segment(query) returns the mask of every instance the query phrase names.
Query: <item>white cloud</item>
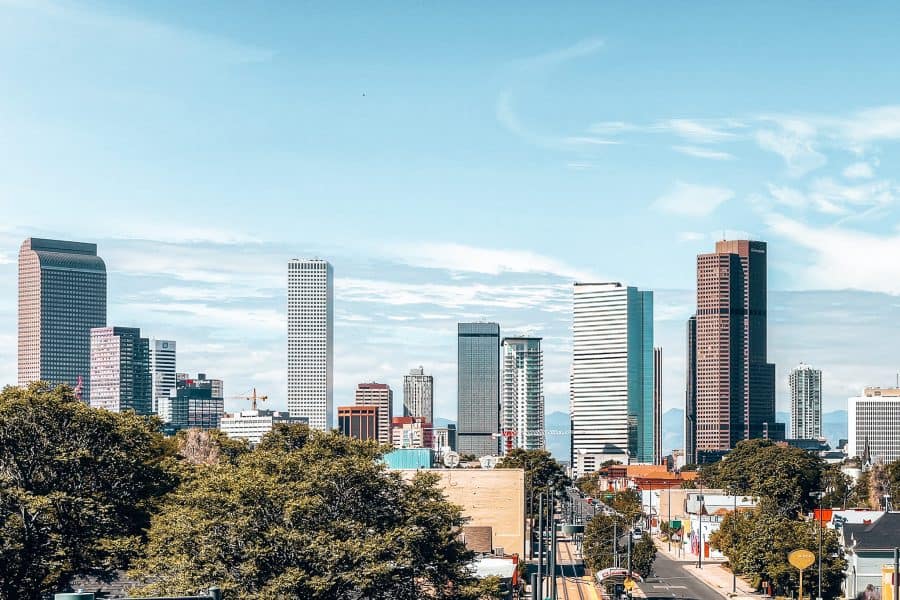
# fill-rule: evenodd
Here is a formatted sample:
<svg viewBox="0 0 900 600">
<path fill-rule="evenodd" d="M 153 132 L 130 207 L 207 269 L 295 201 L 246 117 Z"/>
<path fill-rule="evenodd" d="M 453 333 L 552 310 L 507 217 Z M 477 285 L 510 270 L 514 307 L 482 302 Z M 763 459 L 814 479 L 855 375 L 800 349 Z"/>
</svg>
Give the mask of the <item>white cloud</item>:
<svg viewBox="0 0 900 600">
<path fill-rule="evenodd" d="M 707 236 L 704 233 L 688 231 L 678 232 L 677 237 L 679 241 L 684 242 L 700 241 L 706 239 Z"/>
<path fill-rule="evenodd" d="M 658 123 L 655 127 L 663 131 L 668 131 L 674 134 L 687 139 L 699 142 L 712 143 L 724 141 L 735 138 L 735 134 L 731 132 L 713 125 L 708 121 L 702 121 L 678 118 L 680 119 L 672 119 Z"/>
<path fill-rule="evenodd" d="M 795 281 L 798 288 L 825 289 L 855 289 L 900 294 L 900 262 L 888 258 L 900 255 L 900 235 L 883 235 L 867 233 L 840 227 L 818 228 L 775 213 L 768 213 L 765 220 L 771 232 L 809 251 L 812 256 L 811 263 L 796 268 Z"/>
<path fill-rule="evenodd" d="M 844 178 L 853 179 L 870 179 L 874 174 L 871 164 L 864 162 L 857 162 L 846 167 L 843 171 Z"/>
<path fill-rule="evenodd" d="M 399 262 L 412 266 L 495 275 L 503 273 L 535 273 L 548 274 L 580 280 L 588 280 L 596 278 L 592 273 L 573 267 L 558 260 L 528 251 L 483 248 L 453 243 L 417 243 L 415 244 L 394 244 L 384 248 L 388 257 Z"/>
<path fill-rule="evenodd" d="M 562 140 L 564 143 L 572 145 L 617 145 L 622 143 L 620 141 L 584 136 L 575 136 L 573 137 L 567 137 Z"/>
<path fill-rule="evenodd" d="M 768 184 L 769 195 L 778 203 L 793 208 L 805 208 L 809 203 L 808 198 L 801 192 L 791 187 Z"/>
<path fill-rule="evenodd" d="M 676 145 L 671 148 L 680 153 L 700 158 L 715 160 L 730 160 L 735 158 L 734 155 L 727 152 L 713 150 L 695 146 L 680 146 Z"/>
<path fill-rule="evenodd" d="M 654 202 L 653 207 L 663 212 L 684 216 L 699 217 L 707 216 L 716 210 L 717 207 L 734 196 L 734 191 L 725 188 L 692 184 L 678 181 L 672 189 Z"/>
<path fill-rule="evenodd" d="M 861 110 L 843 119 L 833 120 L 836 129 L 848 139 L 862 143 L 880 140 L 895 140 L 900 139 L 900 105 L 887 105 Z"/>
<path fill-rule="evenodd" d="M 538 69 L 556 66 L 572 60 L 592 55 L 601 50 L 604 46 L 603 40 L 598 38 L 589 38 L 564 48 L 554 50 L 528 58 L 516 60 L 513 64 L 518 67 L 524 69 Z"/>
<path fill-rule="evenodd" d="M 825 156 L 814 149 L 812 140 L 809 133 L 800 129 L 786 128 L 780 131 L 764 130 L 756 131 L 756 141 L 761 148 L 778 154 L 785 160 L 790 175 L 799 177 L 826 164 L 827 160 Z"/>
</svg>

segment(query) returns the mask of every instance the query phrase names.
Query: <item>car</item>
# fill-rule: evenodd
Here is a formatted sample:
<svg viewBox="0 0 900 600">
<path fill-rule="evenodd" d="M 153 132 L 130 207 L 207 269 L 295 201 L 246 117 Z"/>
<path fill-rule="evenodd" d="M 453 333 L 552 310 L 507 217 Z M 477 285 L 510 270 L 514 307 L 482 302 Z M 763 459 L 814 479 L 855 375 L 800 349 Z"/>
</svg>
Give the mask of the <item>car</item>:
<svg viewBox="0 0 900 600">
<path fill-rule="evenodd" d="M 632 531 L 632 536 L 634 540 L 638 540 L 642 539 L 643 535 L 643 530 L 639 527 L 635 527 Z"/>
</svg>

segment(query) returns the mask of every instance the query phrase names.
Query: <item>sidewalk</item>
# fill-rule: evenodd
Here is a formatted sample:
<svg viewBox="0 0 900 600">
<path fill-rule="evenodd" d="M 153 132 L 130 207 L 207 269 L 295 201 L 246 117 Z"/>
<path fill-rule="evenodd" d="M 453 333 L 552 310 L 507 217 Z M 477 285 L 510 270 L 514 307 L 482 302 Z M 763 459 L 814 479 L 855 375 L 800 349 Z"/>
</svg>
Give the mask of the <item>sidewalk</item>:
<svg viewBox="0 0 900 600">
<path fill-rule="evenodd" d="M 696 569 L 697 557 L 690 554 L 677 555 L 674 549 L 669 552 L 666 542 L 661 541 L 657 536 L 653 538 L 659 553 L 674 561 L 682 564 L 686 572 L 702 582 L 726 598 L 752 598 L 759 599 L 768 597 L 753 589 L 754 588 L 739 576 L 736 581 L 737 593 L 732 593 L 733 580 L 731 571 L 722 566 L 723 559 L 710 559 L 704 558 L 702 569 Z"/>
</svg>

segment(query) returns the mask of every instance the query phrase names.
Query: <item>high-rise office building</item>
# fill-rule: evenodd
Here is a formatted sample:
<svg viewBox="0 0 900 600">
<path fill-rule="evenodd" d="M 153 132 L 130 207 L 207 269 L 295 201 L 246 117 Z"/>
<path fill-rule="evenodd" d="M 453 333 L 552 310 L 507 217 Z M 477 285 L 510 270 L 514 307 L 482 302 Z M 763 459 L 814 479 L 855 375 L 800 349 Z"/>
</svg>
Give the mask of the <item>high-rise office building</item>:
<svg viewBox="0 0 900 600">
<path fill-rule="evenodd" d="M 656 347 L 653 352 L 654 364 L 653 409 L 653 414 L 654 464 L 660 464 L 663 457 L 662 400 L 662 348 Z"/>
<path fill-rule="evenodd" d="M 287 307 L 288 323 L 288 410 L 292 417 L 307 418 L 311 429 L 328 430 L 332 428 L 333 396 L 333 268 L 327 261 L 317 259 L 307 260 L 294 259 L 288 263 L 288 303 Z"/>
<path fill-rule="evenodd" d="M 686 376 L 685 399 L 685 419 L 684 440 L 685 464 L 693 465 L 698 463 L 696 440 L 697 429 L 696 418 L 697 405 L 696 388 L 697 369 L 696 352 L 696 316 L 692 316 L 687 320 L 686 335 Z"/>
<path fill-rule="evenodd" d="M 767 362 L 767 307 L 766 242 L 739 240 L 716 242 L 716 252 L 697 256 L 697 299 L 695 351 L 696 361 L 696 447 L 699 461 L 712 459 L 725 453 L 741 440 L 758 438 L 777 427 L 775 420 L 774 365 Z"/>
<path fill-rule="evenodd" d="M 165 404 L 176 386 L 176 342 L 172 340 L 161 340 L 154 339 L 150 340 L 151 360 L 152 394 L 152 410 L 154 414 L 160 415 L 160 400 Z"/>
<path fill-rule="evenodd" d="M 355 402 L 357 406 L 376 406 L 378 410 L 378 438 L 380 444 L 391 444 L 391 425 L 393 417 L 393 393 L 388 384 L 371 382 L 373 383 L 358 383 L 355 394 Z"/>
<path fill-rule="evenodd" d="M 90 373 L 92 383 L 89 400 L 91 406 L 115 412 L 130 410 L 142 415 L 148 415 L 152 413 L 149 339 L 141 337 L 139 328 L 113 327 L 92 328 L 90 332 L 91 368 Z"/>
<path fill-rule="evenodd" d="M 81 381 L 81 397 L 86 403 L 90 397 L 90 329 L 106 326 L 106 269 L 103 260 L 97 256 L 97 244 L 34 238 L 28 238 L 22 243 L 19 254 L 18 325 L 18 384 L 23 387 L 34 381 L 41 380 L 54 384 L 67 384 L 76 388 Z"/>
<path fill-rule="evenodd" d="M 617 283 L 575 283 L 574 290 L 573 357 L 570 384 L 570 406 L 572 429 L 572 463 L 578 477 L 606 460 L 626 462 L 652 463 L 654 454 L 653 293 Z"/>
<path fill-rule="evenodd" d="M 822 401 L 821 370 L 815 369 L 808 365 L 802 364 L 792 370 L 789 377 L 789 384 L 791 395 L 791 438 L 798 439 L 818 439 L 822 437 Z"/>
<path fill-rule="evenodd" d="M 433 376 L 424 374 L 424 370 L 422 366 L 410 370 L 409 374 L 404 377 L 404 385 L 403 410 L 404 416 L 424 417 L 427 423 L 433 423 Z"/>
<path fill-rule="evenodd" d="M 362 440 L 374 440 L 380 443 L 379 416 L 379 408 L 375 405 L 358 406 L 338 406 L 338 429 L 342 435 Z"/>
<path fill-rule="evenodd" d="M 530 450 L 544 449 L 543 353 L 541 349 L 541 338 L 531 337 L 510 337 L 502 340 L 501 415 L 501 425 L 503 436 L 504 453 L 510 449 L 515 448 Z"/>
<path fill-rule="evenodd" d="M 886 388 L 870 387 L 863 390 L 860 396 L 848 398 L 848 439 L 847 452 L 850 457 L 859 457 L 872 463 L 880 461 L 887 463 L 900 459 L 900 392 L 899 388 Z"/>
<path fill-rule="evenodd" d="M 458 452 L 478 456 L 497 455 L 499 447 L 499 423 L 500 401 L 499 380 L 500 332 L 498 323 L 458 323 L 458 401 L 457 446 Z"/>
<path fill-rule="evenodd" d="M 191 378 L 186 374 L 179 372 L 176 376 L 176 387 L 174 400 L 171 400 L 175 407 L 172 409 L 177 416 L 173 421 L 174 425 L 190 428 L 209 429 L 219 428 L 224 412 L 223 386 L 221 380 L 208 379 L 204 373 L 199 373 L 196 379 Z"/>
</svg>

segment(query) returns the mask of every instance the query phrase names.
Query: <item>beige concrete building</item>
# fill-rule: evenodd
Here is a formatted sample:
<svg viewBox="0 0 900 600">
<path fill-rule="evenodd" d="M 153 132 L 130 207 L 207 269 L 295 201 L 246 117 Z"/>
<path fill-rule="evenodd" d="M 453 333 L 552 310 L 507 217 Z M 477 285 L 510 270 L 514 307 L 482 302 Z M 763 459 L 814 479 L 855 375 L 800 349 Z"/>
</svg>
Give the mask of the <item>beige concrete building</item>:
<svg viewBox="0 0 900 600">
<path fill-rule="evenodd" d="M 524 557 L 525 527 L 524 469 L 432 469 L 440 478 L 440 484 L 448 501 L 460 506 L 464 515 L 470 519 L 466 526 L 467 543 L 482 549 L 485 529 L 489 527 L 493 550 L 501 547 L 506 554 L 517 554 Z M 412 478 L 417 470 L 401 470 L 401 475 L 406 479 Z"/>
</svg>

